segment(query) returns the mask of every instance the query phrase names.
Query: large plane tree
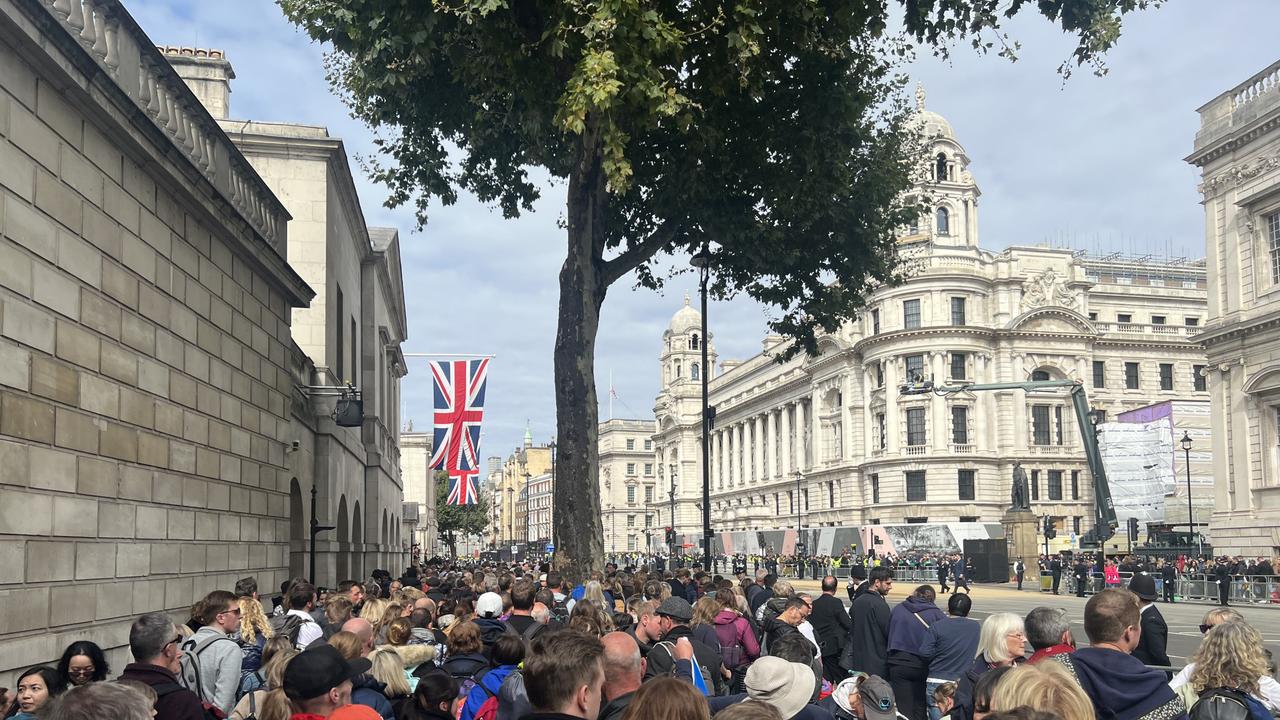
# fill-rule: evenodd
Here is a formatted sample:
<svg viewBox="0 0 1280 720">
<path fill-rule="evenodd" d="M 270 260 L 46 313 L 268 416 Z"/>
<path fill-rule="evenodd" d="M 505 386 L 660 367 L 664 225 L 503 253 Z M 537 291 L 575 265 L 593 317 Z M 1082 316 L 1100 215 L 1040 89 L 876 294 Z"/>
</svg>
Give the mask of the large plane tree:
<svg viewBox="0 0 1280 720">
<path fill-rule="evenodd" d="M 435 0 L 279 0 L 287 16 L 316 40 L 329 44 L 331 81 L 357 117 L 379 131 L 372 174 L 390 188 L 389 206 L 412 203 L 422 224 L 431 202 L 454 203 L 460 189 L 498 206 L 508 218 L 530 210 L 540 191 L 528 172 L 537 167 L 566 182 L 565 241 L 554 355 L 558 450 L 554 529 L 558 565 L 587 570 L 603 564 L 603 544 L 598 486 L 594 352 L 604 299 L 610 287 L 631 273 L 644 288 L 661 286 L 660 259 L 709 247 L 715 295 L 744 293 L 776 310 L 770 329 L 793 339 L 792 351 L 815 352 L 817 336 L 856 316 L 872 287 L 901 279 L 894 233 L 918 211 L 904 200 L 913 180 L 919 143 L 902 96 L 901 63 L 917 48 L 945 52 L 956 41 L 1011 54 L 1001 24 L 1029 7 L 1079 39 L 1074 55 L 1062 68 L 1093 63 L 1117 40 L 1123 15 L 1152 3 L 1145 0 Z"/>
</svg>

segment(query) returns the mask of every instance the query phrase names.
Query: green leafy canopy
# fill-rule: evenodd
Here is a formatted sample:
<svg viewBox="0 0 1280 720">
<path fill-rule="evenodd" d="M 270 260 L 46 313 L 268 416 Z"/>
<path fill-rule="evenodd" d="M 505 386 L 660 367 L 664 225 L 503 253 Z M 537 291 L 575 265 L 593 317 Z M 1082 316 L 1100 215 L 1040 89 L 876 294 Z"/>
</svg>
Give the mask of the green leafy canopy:
<svg viewBox="0 0 1280 720">
<path fill-rule="evenodd" d="M 390 189 L 389 206 L 413 203 L 421 225 L 433 200 L 451 205 L 463 188 L 512 217 L 530 209 L 539 192 L 528 168 L 543 167 L 555 178 L 582 178 L 595 162 L 607 180 L 607 200 L 595 211 L 591 260 L 605 287 L 634 269 L 642 286 L 660 286 L 656 258 L 711 245 L 714 292 L 721 297 L 741 292 L 780 310 L 772 326 L 812 353 L 817 335 L 854 316 L 871 287 L 901 279 L 894 232 L 919 210 L 906 201 L 921 146 L 901 97 L 900 64 L 920 45 L 944 52 L 958 39 L 1013 55 L 1000 24 L 1029 5 L 1079 39 L 1073 61 L 1093 64 L 1118 38 L 1122 15 L 1153 3 L 1143 0 L 734 0 L 279 0 L 287 16 L 316 40 L 330 44 L 330 80 L 358 117 L 379 131 L 371 170 Z M 890 11 L 900 6 L 902 33 L 890 33 Z"/>
<path fill-rule="evenodd" d="M 461 506 L 447 503 L 449 481 L 447 473 L 438 470 L 435 477 L 436 487 L 436 515 L 439 535 L 452 550 L 455 546 L 458 538 L 465 536 L 482 534 L 487 527 L 489 510 L 487 501 L 481 496 L 476 504 Z"/>
</svg>

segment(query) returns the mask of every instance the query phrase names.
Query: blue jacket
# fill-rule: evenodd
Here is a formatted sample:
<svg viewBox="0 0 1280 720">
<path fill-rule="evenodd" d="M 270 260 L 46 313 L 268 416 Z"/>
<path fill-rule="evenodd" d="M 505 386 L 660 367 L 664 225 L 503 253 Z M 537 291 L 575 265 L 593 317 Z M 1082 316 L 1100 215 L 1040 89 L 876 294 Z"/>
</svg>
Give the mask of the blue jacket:
<svg viewBox="0 0 1280 720">
<path fill-rule="evenodd" d="M 353 687 L 351 698 L 352 704 L 365 705 L 375 710 L 385 720 L 394 720 L 394 709 L 384 693 L 386 686 L 368 674 L 364 674 L 352 679 Z"/>
<path fill-rule="evenodd" d="M 919 654 L 929 662 L 928 677 L 950 681 L 957 681 L 971 664 L 976 653 L 979 640 L 981 626 L 978 621 L 964 617 L 948 617 L 932 623 L 926 634 L 924 643 Z"/>
<path fill-rule="evenodd" d="M 460 720 L 472 720 L 489 697 L 498 695 L 504 680 L 518 668 L 514 665 L 502 665 L 494 668 L 484 673 L 474 687 L 470 690 L 460 714 Z"/>
</svg>

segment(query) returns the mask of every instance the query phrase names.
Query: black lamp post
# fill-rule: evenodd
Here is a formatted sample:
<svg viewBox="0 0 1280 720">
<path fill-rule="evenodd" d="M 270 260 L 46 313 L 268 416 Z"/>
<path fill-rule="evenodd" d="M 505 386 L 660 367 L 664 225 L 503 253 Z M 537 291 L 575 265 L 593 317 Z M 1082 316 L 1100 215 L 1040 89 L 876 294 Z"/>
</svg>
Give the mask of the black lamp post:
<svg viewBox="0 0 1280 720">
<path fill-rule="evenodd" d="M 1190 452 L 1193 442 L 1189 435 L 1189 431 L 1184 431 L 1184 435 L 1180 442 L 1184 451 L 1186 480 L 1187 484 L 1188 522 L 1189 528 L 1192 533 L 1196 533 L 1198 551 L 1197 556 L 1198 558 L 1203 556 L 1203 547 L 1201 537 L 1195 528 L 1194 518 L 1192 506 L 1192 491 L 1190 465 Z"/>
<path fill-rule="evenodd" d="M 674 563 L 676 543 L 676 525 L 675 506 L 676 476 L 674 472 L 671 475 L 671 485 L 669 495 L 671 519 L 671 539 L 669 545 L 669 552 L 670 562 Z"/>
<path fill-rule="evenodd" d="M 709 381 L 710 369 L 708 365 L 709 354 L 708 345 L 708 286 L 711 257 L 708 245 L 704 242 L 703 246 L 691 259 L 691 264 L 699 270 L 700 282 L 701 322 L 701 395 L 702 409 L 701 418 L 702 504 L 703 566 L 710 568 L 713 546 L 710 510 L 710 460 L 709 433 L 712 416 L 709 404 Z"/>
<path fill-rule="evenodd" d="M 1095 494 L 1095 531 L 1098 541 L 1099 552 L 1101 559 L 1101 566 L 1105 566 L 1106 551 L 1105 546 L 1106 539 L 1102 538 L 1104 524 L 1102 508 L 1099 504 L 1096 491 Z M 1093 431 L 1096 439 L 1100 431 L 1100 426 L 1104 420 L 1104 413 L 1096 409 L 1090 409 L 1087 414 L 1088 419 L 1093 428 Z"/>
<path fill-rule="evenodd" d="M 310 531 L 309 560 L 309 579 L 314 585 L 316 582 L 316 561 L 315 544 L 317 535 L 321 532 L 327 531 L 335 529 L 335 526 L 320 525 L 317 519 L 317 490 L 313 483 L 310 493 L 311 497 L 311 514 Z"/>
</svg>

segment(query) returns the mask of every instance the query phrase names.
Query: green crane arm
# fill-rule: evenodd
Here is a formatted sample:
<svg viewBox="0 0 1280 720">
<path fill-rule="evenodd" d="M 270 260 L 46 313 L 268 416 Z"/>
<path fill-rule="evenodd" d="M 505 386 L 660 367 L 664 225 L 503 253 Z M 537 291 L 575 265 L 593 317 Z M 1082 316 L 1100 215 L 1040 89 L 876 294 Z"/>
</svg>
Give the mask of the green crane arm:
<svg viewBox="0 0 1280 720">
<path fill-rule="evenodd" d="M 1072 380 L 1049 380 L 1043 381 L 992 383 L 965 383 L 950 385 L 934 385 L 928 380 L 902 384 L 900 394 L 909 395 L 933 393 L 946 394 L 965 392 L 1008 390 L 1030 391 L 1064 389 L 1069 390 L 1088 465 L 1094 481 L 1095 517 L 1099 531 L 1106 530 L 1107 537 L 1111 537 L 1118 526 L 1118 521 L 1111 492 L 1102 461 L 1095 432 L 1089 417 L 1090 410 L 1083 382 Z"/>
</svg>

